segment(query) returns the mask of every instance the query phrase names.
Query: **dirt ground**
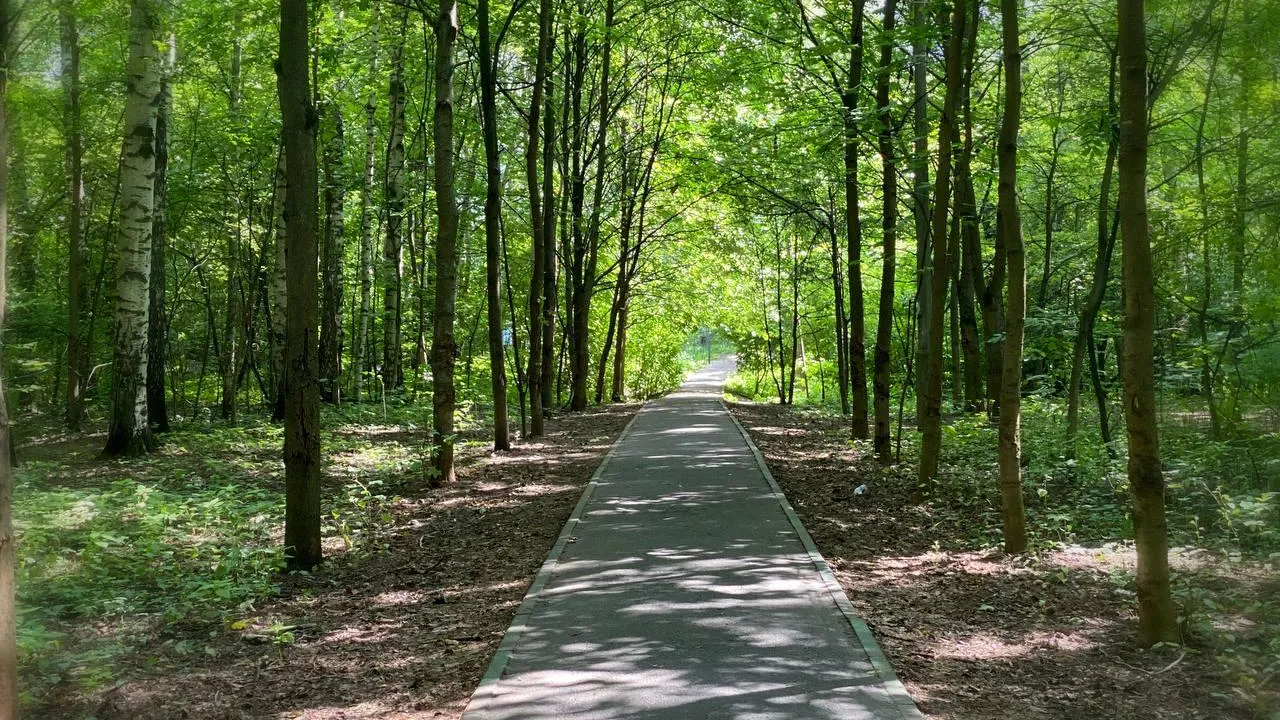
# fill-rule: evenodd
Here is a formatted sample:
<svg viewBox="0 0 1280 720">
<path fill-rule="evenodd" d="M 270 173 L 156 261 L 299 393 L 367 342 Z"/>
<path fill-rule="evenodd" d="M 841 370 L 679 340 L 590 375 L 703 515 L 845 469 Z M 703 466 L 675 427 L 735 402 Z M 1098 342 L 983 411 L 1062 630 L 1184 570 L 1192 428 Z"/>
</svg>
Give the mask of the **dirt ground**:
<svg viewBox="0 0 1280 720">
<path fill-rule="evenodd" d="M 773 473 L 919 707 L 931 719 L 1055 718 L 1089 720 L 1280 718 L 1279 658 L 1245 657 L 1250 666 L 1242 675 L 1232 671 L 1233 648 L 1221 645 L 1223 636 L 1246 646 L 1268 620 L 1249 615 L 1249 599 L 1272 597 L 1280 591 L 1276 573 L 1257 563 L 1228 563 L 1205 552 L 1178 552 L 1172 560 L 1176 571 L 1214 596 L 1215 589 L 1231 587 L 1245 609 L 1232 619 L 1236 627 L 1210 638 L 1193 638 L 1187 648 L 1166 647 L 1144 652 L 1134 648 L 1133 554 L 1125 546 L 1073 547 L 1015 559 L 990 550 L 945 551 L 964 539 L 941 537 L 936 509 L 909 501 L 915 476 L 909 467 L 883 472 L 846 439 L 848 431 L 837 419 L 794 412 L 776 405 L 737 404 L 730 407 L 758 444 Z M 856 497 L 853 490 L 864 482 L 868 488 Z"/>
<path fill-rule="evenodd" d="M 459 718 L 527 589 L 596 466 L 639 405 L 610 406 L 551 420 L 542 442 L 518 444 L 514 451 L 496 456 L 474 446 L 461 451 L 458 483 L 434 492 L 413 481 L 401 487 L 382 551 L 355 557 L 337 554 L 311 577 L 286 579 L 280 597 L 258 603 L 228 628 L 168 628 L 170 639 L 187 631 L 210 648 L 206 653 L 178 655 L 167 650 L 173 643 L 138 648 L 118 675 L 130 679 L 89 697 L 70 695 L 35 711 L 35 717 L 92 717 L 101 720 L 304 718 L 315 720 L 334 718 Z"/>
</svg>

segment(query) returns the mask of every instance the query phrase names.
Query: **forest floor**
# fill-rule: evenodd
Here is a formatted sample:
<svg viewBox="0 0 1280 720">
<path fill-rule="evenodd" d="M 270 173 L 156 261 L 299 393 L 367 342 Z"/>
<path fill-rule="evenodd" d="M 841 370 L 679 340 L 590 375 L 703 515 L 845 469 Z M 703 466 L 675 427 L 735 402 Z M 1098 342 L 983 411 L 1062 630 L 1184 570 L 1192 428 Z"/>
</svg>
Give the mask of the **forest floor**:
<svg viewBox="0 0 1280 720">
<path fill-rule="evenodd" d="M 908 464 L 882 472 L 866 449 L 848 440 L 847 422 L 833 415 L 766 404 L 743 403 L 729 405 L 761 450 L 777 480 L 922 711 L 935 719 L 1044 718 L 1090 720 L 1280 718 L 1280 574 L 1269 564 L 1199 549 L 1173 550 L 1177 599 L 1189 618 L 1187 647 L 1134 648 L 1133 551 L 1128 545 L 1046 543 L 1033 555 L 1011 558 L 990 546 L 992 510 L 937 501 L 911 502 L 916 480 Z M 993 479 L 985 504 L 999 501 Z M 868 489 L 855 496 L 855 486 L 865 483 Z"/>
<path fill-rule="evenodd" d="M 188 577 L 157 591 L 172 607 L 88 613 L 57 607 L 70 593 L 81 593 L 99 609 L 98 594 L 130 596 L 126 581 L 116 592 L 74 575 L 93 571 L 103 560 L 147 553 L 147 533 L 119 539 L 120 555 L 87 556 L 99 543 L 114 547 L 112 534 L 94 531 L 84 549 L 68 553 L 76 564 L 61 575 L 50 575 L 31 601 L 45 604 L 42 616 L 24 618 L 28 653 L 20 671 L 28 688 L 27 717 L 120 719 L 363 718 L 458 718 L 530 584 L 595 467 L 639 406 L 627 403 L 551 419 L 543 441 L 519 444 L 509 453 L 491 454 L 480 435 L 462 437 L 457 484 L 428 491 L 414 456 L 422 433 L 411 425 L 348 422 L 326 434 L 327 562 L 313 575 L 291 576 L 255 571 L 267 585 L 230 585 L 221 608 L 207 599 L 184 612 L 183 587 L 198 595 L 206 589 Z M 269 509 L 238 521 L 236 527 L 254 527 L 283 506 L 276 433 L 266 424 L 245 430 L 245 442 L 212 441 L 198 430 L 174 433 L 158 453 L 133 465 L 95 460 L 102 438 L 34 437 L 18 450 L 25 461 L 18 488 L 42 499 L 27 527 L 33 551 L 55 542 L 34 533 L 42 514 L 54 525 L 75 510 L 127 490 L 128 501 L 154 515 L 146 497 L 165 496 L 168 529 L 191 519 L 180 497 L 224 476 L 234 479 L 231 492 L 251 496 L 263 490 Z M 244 509 L 243 497 L 199 500 L 208 510 L 209 534 L 239 537 L 213 524 Z M 118 567 L 114 575 L 134 573 L 133 583 L 150 582 L 173 552 L 140 568 Z M 141 492 L 121 482 L 143 483 L 151 490 Z M 211 563 L 215 579 L 227 559 Z"/>
</svg>

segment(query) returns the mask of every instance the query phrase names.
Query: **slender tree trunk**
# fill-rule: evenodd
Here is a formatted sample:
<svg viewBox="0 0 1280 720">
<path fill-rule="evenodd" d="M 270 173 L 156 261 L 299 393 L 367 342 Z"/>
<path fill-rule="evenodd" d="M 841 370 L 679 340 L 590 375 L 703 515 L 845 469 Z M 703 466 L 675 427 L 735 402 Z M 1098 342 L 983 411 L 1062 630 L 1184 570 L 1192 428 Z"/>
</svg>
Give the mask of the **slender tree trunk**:
<svg viewBox="0 0 1280 720">
<path fill-rule="evenodd" d="M 344 278 L 344 211 L 345 177 L 343 173 L 345 148 L 344 127 L 340 104 L 331 101 L 325 108 L 331 116 L 332 132 L 324 151 L 324 193 L 325 221 L 322 260 L 322 305 L 319 347 L 319 371 L 321 397 L 324 402 L 339 403 L 341 391 L 341 371 L 343 348 L 343 325 L 342 321 Z"/>
<path fill-rule="evenodd" d="M 1164 480 L 1160 461 L 1155 400 L 1153 341 L 1156 306 L 1154 275 L 1148 231 L 1146 190 L 1148 133 L 1147 66 L 1144 0 L 1118 0 L 1119 108 L 1119 196 L 1120 228 L 1123 247 L 1124 319 L 1123 376 L 1125 417 L 1129 449 L 1128 467 L 1137 555 L 1138 641 L 1141 646 L 1181 640 L 1171 594 L 1168 561 L 1168 543 L 1164 503 Z"/>
<path fill-rule="evenodd" d="M 242 316 L 241 298 L 244 281 L 239 262 L 241 234 L 244 224 L 242 216 L 242 195 L 230 174 L 232 170 L 224 153 L 223 165 L 224 181 L 229 198 L 228 206 L 235 226 L 226 233 L 226 293 L 224 310 L 222 346 L 223 354 L 220 360 L 221 390 L 220 417 L 234 423 L 237 415 L 238 370 L 241 360 L 241 325 L 239 321 Z M 241 12 L 236 10 L 233 22 L 233 45 L 231 54 L 229 110 L 233 123 L 241 123 L 240 106 L 242 77 Z"/>
<path fill-rule="evenodd" d="M 16 537 L 13 520 L 14 481 L 10 460 L 12 452 L 10 428 L 3 382 L 3 364 L 0 362 L 0 720 L 19 720 L 19 693 L 17 673 L 17 656 L 15 582 Z M 15 32 L 16 16 L 11 0 L 0 0 L 0 329 L 5 325 L 7 294 L 8 188 L 9 128 L 7 87 L 9 71 L 16 48 Z"/>
<path fill-rule="evenodd" d="M 1019 0 L 1001 0 L 1005 97 L 998 146 L 998 231 L 1004 236 L 1009 284 L 1005 328 L 1003 373 L 1001 388 L 998 461 L 1002 502 L 1002 517 L 1005 552 L 1022 553 L 1027 550 L 1027 534 L 1021 483 L 1020 397 L 1022 376 L 1022 357 L 1026 304 L 1026 274 L 1024 246 L 1017 193 L 1017 147 L 1021 116 L 1022 88 L 1022 54 L 1019 30 Z"/>
<path fill-rule="evenodd" d="M 457 290 L 457 263 L 458 207 L 455 193 L 453 152 L 454 136 L 453 78 L 455 45 L 459 30 L 456 0 L 441 0 L 436 24 L 435 81 L 435 104 L 433 116 L 434 162 L 437 215 L 437 233 L 435 253 L 436 281 L 433 314 L 434 320 L 431 360 L 433 379 L 433 442 L 435 446 L 435 484 L 452 483 L 456 479 L 454 465 L 454 422 L 455 400 L 454 372 L 456 348 L 454 332 Z"/>
<path fill-rule="evenodd" d="M 81 317 L 87 304 L 87 289 L 85 273 L 88 262 L 88 250 L 84 233 L 83 209 L 84 201 L 82 120 L 80 106 L 80 45 L 73 0 L 63 0 L 59 6 L 62 82 L 64 97 L 63 113 L 68 189 L 67 235 L 68 239 L 67 374 L 65 424 L 69 431 L 76 432 L 81 429 L 84 418 L 84 374 L 88 368 L 87 345 L 81 329 Z"/>
<path fill-rule="evenodd" d="M 491 391 L 494 409 L 494 449 L 500 451 L 510 450 L 507 402 L 505 353 L 503 343 L 503 324 L 501 302 L 501 170 L 498 143 L 496 98 L 497 90 L 496 69 L 492 55 L 501 50 L 491 46 L 489 27 L 489 0 L 478 0 L 477 12 L 481 92 L 481 110 L 486 163 L 485 238 L 486 254 L 486 286 L 488 343 L 491 371 Z"/>
<path fill-rule="evenodd" d="M 154 140 L 160 69 L 156 44 L 159 28 L 159 10 L 154 0 L 132 0 L 126 88 L 124 136 L 120 185 L 120 214 L 117 233 L 116 296 L 114 335 L 112 407 L 110 426 L 104 454 L 110 456 L 137 456 L 149 451 L 154 445 L 147 418 L 146 388 L 150 261 L 155 169 Z"/>
<path fill-rule="evenodd" d="M 936 476 L 941 442 L 943 343 L 946 291 L 949 276 L 945 238 L 947 231 L 950 190 L 951 150 L 961 75 L 961 52 L 967 13 L 967 0 L 955 0 L 952 10 L 951 34 L 946 45 L 946 86 L 942 115 L 939 122 L 938 137 L 939 160 L 935 188 L 932 223 L 932 259 L 929 320 L 927 353 L 924 359 L 928 363 L 922 416 L 920 420 L 922 440 L 918 478 L 919 489 L 923 491 Z M 920 367 L 919 372 L 926 372 L 926 367 Z"/>
<path fill-rule="evenodd" d="M 842 414 L 849 415 L 851 411 L 849 392 L 849 359 L 846 354 L 850 347 L 849 329 L 845 308 L 844 281 L 842 277 L 838 237 L 835 229 L 831 228 L 831 246 L 832 284 L 834 299 L 835 340 L 837 359 L 837 377 Z"/>
<path fill-rule="evenodd" d="M 357 337 L 355 341 L 353 364 L 355 375 L 353 399 L 358 401 L 362 398 L 368 362 L 368 352 L 372 322 L 372 298 L 374 275 L 374 252 L 373 219 L 375 212 L 372 204 L 375 166 L 376 108 L 371 99 L 366 105 L 365 158 L 361 199 L 360 291 L 360 300 Z"/>
<path fill-rule="evenodd" d="M 852 9 L 851 45 L 847 80 L 843 94 L 844 114 L 844 176 L 846 211 L 846 254 L 849 294 L 849 308 L 848 379 L 852 388 L 852 436 L 857 439 L 868 438 L 868 404 L 866 374 L 866 337 L 861 258 L 862 254 L 862 229 L 859 206 L 858 160 L 858 103 L 863 71 L 864 0 L 853 0 Z"/>
<path fill-rule="evenodd" d="M 1111 191 L 1117 154 L 1117 141 L 1113 127 L 1115 111 L 1116 69 L 1117 58 L 1113 52 L 1110 65 L 1107 115 L 1104 121 L 1108 139 L 1107 149 L 1100 186 L 1096 222 L 1097 251 L 1094 264 L 1093 278 L 1081 312 L 1081 316 L 1074 342 L 1068 390 L 1067 439 L 1074 439 L 1078 433 L 1080 400 L 1084 361 L 1087 346 L 1091 344 L 1097 316 L 1105 297 L 1116 234 L 1116 227 L 1111 206 Z M 1105 424 L 1107 420 L 1103 411 L 1101 421 Z M 1090 358 L 1091 364 L 1096 364 L 1096 358 Z"/>
<path fill-rule="evenodd" d="M 886 0 L 881 32 L 879 65 L 876 88 L 876 106 L 879 119 L 878 146 L 882 168 L 882 267 L 874 363 L 874 449 L 880 464 L 887 465 L 892 462 L 890 405 L 892 381 L 891 355 L 895 297 L 898 194 L 897 172 L 894 141 L 894 125 L 890 103 L 890 91 L 896 19 L 897 0 Z"/>
<path fill-rule="evenodd" d="M 552 39 L 554 6 L 551 0 L 539 0 L 539 25 L 537 54 L 528 120 L 525 161 L 530 210 L 531 248 L 531 267 L 528 306 L 529 338 L 530 342 L 527 372 L 530 404 L 530 437 L 537 437 L 544 434 L 545 426 L 542 391 L 543 331 L 543 295 L 546 278 L 546 222 L 543 217 L 544 194 L 538 169 L 541 136 L 543 131 L 540 125 L 544 91 L 547 84 Z M 545 172 L 549 174 L 551 164 L 544 159 Z M 549 134 L 546 140 L 548 148 L 553 142 Z M 548 103 L 548 116 L 554 115 Z M 545 198 L 550 202 L 550 195 L 548 191 Z"/>
<path fill-rule="evenodd" d="M 544 417 L 552 406 L 553 376 L 555 369 L 555 329 L 559 297 L 557 287 L 559 263 L 556 228 L 557 216 L 563 217 L 564 202 L 566 195 L 563 191 L 564 177 L 562 173 L 559 212 L 557 212 L 557 200 L 554 190 L 556 159 L 555 155 L 556 121 L 554 86 L 549 75 L 547 80 L 546 103 L 544 110 L 543 181 L 543 196 L 546 208 L 543 219 L 544 258 L 543 263 L 544 270 L 542 312 L 543 316 L 542 329 L 541 390 L 541 403 Z M 565 64 L 567 78 L 569 61 L 566 57 Z M 561 148 L 566 135 L 561 133 Z M 562 219 L 561 232 L 566 227 Z"/>
<path fill-rule="evenodd" d="M 389 133 L 385 187 L 386 227 L 382 258 L 382 282 L 384 290 L 383 315 L 383 362 L 382 375 L 384 387 L 389 392 L 403 386 L 403 376 L 401 350 L 401 318 L 402 235 L 404 215 L 403 171 L 404 167 L 405 97 L 403 54 L 407 10 L 402 10 L 400 14 L 398 39 L 391 54 L 391 77 L 389 83 Z"/>
<path fill-rule="evenodd" d="M 272 354 L 271 362 L 272 374 L 275 385 L 275 395 L 272 405 L 272 419 L 283 422 L 285 415 L 285 346 L 288 310 L 286 248 L 287 242 L 286 222 L 287 180 L 287 156 L 282 142 L 278 153 L 273 201 L 274 211 L 274 241 L 271 277 L 269 283 L 269 294 L 272 306 L 270 331 Z"/>
<path fill-rule="evenodd" d="M 962 94 L 963 132 L 961 152 L 956 164 L 957 209 L 960 232 L 959 265 L 956 289 L 964 366 L 964 406 L 967 412 L 980 412 L 985 404 L 982 386 L 981 349 L 982 342 L 979 334 L 975 309 L 977 289 L 982 273 L 981 244 L 971 170 L 973 150 L 972 86 L 977 45 L 977 31 L 981 20 L 977 3 L 966 27 L 966 37 L 963 55 L 964 73 Z"/>
<path fill-rule="evenodd" d="M 168 129 L 172 103 L 169 79 L 175 54 L 175 40 L 171 34 L 169 41 L 169 56 L 163 63 L 157 108 L 155 131 L 155 174 L 153 199 L 152 243 L 148 319 L 148 356 L 146 385 L 148 417 L 154 431 L 160 433 L 169 432 L 166 379 L 167 331 L 167 319 L 165 307 L 166 281 L 167 217 L 166 213 L 168 154 Z"/>
<path fill-rule="evenodd" d="M 929 162 L 928 75 L 928 46 L 929 24 L 926 0 L 911 0 L 913 34 L 912 38 L 913 118 L 913 151 L 912 164 L 913 186 L 913 212 L 915 224 L 916 252 L 916 378 L 917 424 L 923 420 L 928 375 L 928 352 L 931 326 L 928 317 L 932 304 L 931 296 L 932 288 L 930 257 Z"/>
</svg>

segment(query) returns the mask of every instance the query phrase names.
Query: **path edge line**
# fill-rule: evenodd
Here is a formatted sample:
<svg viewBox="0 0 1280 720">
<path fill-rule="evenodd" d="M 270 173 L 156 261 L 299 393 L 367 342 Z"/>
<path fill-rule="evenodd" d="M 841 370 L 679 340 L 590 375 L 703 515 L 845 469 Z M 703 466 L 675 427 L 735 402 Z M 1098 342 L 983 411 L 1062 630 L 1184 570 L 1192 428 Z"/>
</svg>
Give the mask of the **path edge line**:
<svg viewBox="0 0 1280 720">
<path fill-rule="evenodd" d="M 745 441 L 762 473 L 809 556 L 810 560 L 821 576 L 832 599 L 852 628 L 892 701 L 904 720 L 926 720 L 924 716 L 898 677 L 863 619 L 858 616 L 854 607 L 824 557 L 820 552 L 768 467 L 763 455 L 745 428 L 721 397 L 719 403 Z"/>
<path fill-rule="evenodd" d="M 550 580 L 565 549 L 570 542 L 602 475 L 624 440 L 631 432 L 636 421 L 649 405 L 649 401 L 645 399 L 607 451 L 592 474 L 570 516 L 563 527 L 555 543 L 534 578 L 483 676 L 464 709 L 461 717 L 466 718 L 469 713 L 481 711 L 494 696 L 494 690 L 505 672 L 507 665 L 526 628 L 526 624 L 542 591 Z"/>
</svg>

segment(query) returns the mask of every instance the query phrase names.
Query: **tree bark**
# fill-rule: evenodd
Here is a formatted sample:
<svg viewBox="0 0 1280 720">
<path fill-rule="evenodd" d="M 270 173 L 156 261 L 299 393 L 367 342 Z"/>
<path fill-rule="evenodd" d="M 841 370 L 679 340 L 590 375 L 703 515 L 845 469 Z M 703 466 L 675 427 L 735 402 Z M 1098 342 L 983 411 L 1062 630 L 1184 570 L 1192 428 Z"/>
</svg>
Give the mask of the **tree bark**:
<svg viewBox="0 0 1280 720">
<path fill-rule="evenodd" d="M 494 450 L 501 451 L 510 450 L 510 436 L 507 404 L 506 371 L 501 300 L 501 164 L 498 145 L 496 96 L 497 92 L 496 66 L 492 56 L 501 50 L 491 46 L 489 27 L 489 0 L 478 0 L 477 11 L 480 71 L 482 131 L 485 150 L 486 168 L 485 232 L 487 328 L 493 410 Z"/>
<path fill-rule="evenodd" d="M 453 151 L 454 135 L 453 79 L 455 46 L 459 30 L 456 0 L 441 0 L 436 23 L 436 45 L 434 74 L 436 95 L 433 117 L 434 163 L 437 215 L 437 233 L 435 253 L 436 279 L 433 314 L 434 319 L 431 358 L 433 381 L 433 441 L 435 448 L 433 484 L 447 484 L 455 481 L 454 454 L 454 425 L 455 399 L 454 372 L 456 349 L 454 326 L 456 312 L 458 208 L 455 192 Z"/>
<path fill-rule="evenodd" d="M 1124 314 L 1122 379 L 1129 452 L 1128 467 L 1137 555 L 1138 641 L 1141 646 L 1181 640 L 1171 594 L 1168 561 L 1168 543 L 1164 501 L 1164 481 L 1159 455 L 1153 363 L 1153 340 L 1156 305 L 1146 200 L 1148 127 L 1146 34 L 1144 0 L 1118 0 L 1119 133 L 1118 172 L 1120 225 L 1123 252 Z"/>
<path fill-rule="evenodd" d="M 375 212 L 373 206 L 375 167 L 376 108 L 374 92 L 370 92 L 365 105 L 365 134 L 361 200 L 361 232 L 359 254 L 360 297 L 353 360 L 354 373 L 353 400 L 359 402 L 364 394 L 364 384 L 369 362 L 369 341 L 373 321 L 372 297 L 374 277 L 374 243 L 373 228 Z M 376 75 L 379 58 L 379 41 L 380 21 L 379 6 L 375 0 L 373 4 L 373 26 L 371 44 L 371 73 Z"/>
<path fill-rule="evenodd" d="M 154 0 L 132 0 L 126 86 L 124 137 L 121 157 L 120 210 L 117 235 L 116 290 L 113 354 L 113 382 L 111 419 L 104 456 L 134 456 L 144 454 L 153 448 L 154 442 L 147 420 L 146 390 L 150 260 L 154 199 L 156 101 L 159 93 L 159 58 L 156 46 L 159 24 L 159 10 Z"/>
<path fill-rule="evenodd" d="M 169 57 L 163 63 L 156 114 L 155 137 L 155 176 L 153 197 L 152 246 L 150 265 L 148 324 L 148 356 L 146 385 L 148 418 L 154 432 L 163 433 L 170 430 L 167 409 L 166 366 L 167 344 L 167 320 L 165 307 L 166 285 L 167 216 L 168 125 L 172 107 L 172 99 L 169 81 L 174 55 L 174 37 L 169 38 Z"/>
<path fill-rule="evenodd" d="M 285 346 L 288 309 L 286 245 L 287 239 L 285 205 L 288 193 L 287 182 L 287 160 L 283 141 L 278 152 L 274 192 L 274 241 L 273 264 L 269 287 L 269 294 L 272 304 L 271 328 L 272 374 L 275 384 L 275 395 L 272 410 L 272 420 L 281 421 L 285 418 Z"/>
<path fill-rule="evenodd" d="M 221 389 L 220 416 L 234 423 L 237 415 L 238 369 L 242 360 L 241 325 L 244 280 L 239 262 L 241 234 L 245 222 L 241 214 L 241 193 L 230 173 L 232 169 L 224 150 L 223 163 L 224 185 L 229 196 L 228 209 L 235 227 L 226 231 L 226 292 L 224 309 L 222 346 L 223 354 L 220 360 Z M 233 24 L 233 42 L 229 83 L 229 111 L 233 124 L 242 122 L 240 111 L 242 76 L 241 11 L 235 10 Z"/>
<path fill-rule="evenodd" d="M 403 374 L 401 352 L 401 318 L 402 235 L 404 215 L 403 171 L 404 167 L 405 96 L 403 51 L 407 9 L 400 12 L 398 39 L 392 51 L 389 87 L 389 132 L 384 193 L 386 210 L 386 228 L 382 258 L 382 282 L 384 290 L 383 315 L 383 357 L 382 378 L 385 391 L 390 392 L 403 386 Z"/>
<path fill-rule="evenodd" d="M 16 607 L 15 596 L 16 537 L 13 518 L 14 479 L 10 462 L 12 450 L 10 428 L 3 382 L 3 364 L 0 364 L 0 720 L 17 720 L 19 716 L 19 693 L 17 671 Z M 9 129 L 7 83 L 16 48 L 15 29 L 17 17 L 11 0 L 0 0 L 0 329 L 5 325 L 7 300 L 8 187 Z"/>
<path fill-rule="evenodd" d="M 919 371 L 926 374 L 923 414 L 919 419 L 922 437 L 918 475 L 918 488 L 923 492 L 936 477 L 941 441 L 943 343 L 946 291 L 949 273 L 945 239 L 947 231 L 951 173 L 951 149 L 961 76 L 961 52 L 967 13 L 967 0 L 955 0 L 952 9 L 951 33 L 945 50 L 946 84 L 943 109 L 938 128 L 938 146 L 939 158 L 932 216 L 932 263 L 930 281 L 928 321 L 926 367 L 922 366 Z"/>
<path fill-rule="evenodd" d="M 868 406 L 866 374 L 866 335 L 861 262 L 862 250 L 862 229 L 859 206 L 858 159 L 858 100 L 863 71 L 864 0 L 855 0 L 852 4 L 851 48 L 846 86 L 842 98 L 844 106 L 844 176 L 846 211 L 846 255 L 849 297 L 848 316 L 849 320 L 848 379 L 851 386 L 852 436 L 857 439 L 865 439 L 868 435 Z"/>
<path fill-rule="evenodd" d="M 1025 256 L 1017 191 L 1017 147 L 1021 116 L 1022 90 L 1022 54 L 1019 30 L 1019 0 L 1001 0 L 1005 99 L 998 144 L 998 232 L 1003 235 L 1007 261 L 1008 295 L 1005 323 L 1004 357 L 1002 374 L 998 461 L 1002 503 L 1002 518 L 1005 552 L 1022 553 L 1027 550 L 1027 534 L 1021 487 L 1020 398 L 1022 375 L 1022 357 L 1026 304 L 1026 279 Z"/>
<path fill-rule="evenodd" d="M 928 371 L 928 356 L 930 324 L 928 314 L 932 305 L 931 297 L 932 287 L 930 257 L 929 164 L 928 75 L 928 31 L 927 0 L 912 0 L 912 22 L 914 31 L 912 40 L 913 116 L 913 151 L 912 164 L 913 186 L 913 209 L 916 245 L 916 375 L 915 390 L 917 406 L 917 423 L 923 418 Z"/>
<path fill-rule="evenodd" d="M 286 489 L 286 520 L 284 541 L 289 568 L 306 571 L 321 563 L 319 391 L 317 373 L 316 302 L 317 286 L 317 195 L 318 177 L 315 148 L 318 119 L 312 100 L 308 73 L 309 43 L 308 3 L 304 0 L 281 0 L 281 11 L 278 80 L 287 182 L 284 212 L 288 262 L 286 276 L 288 297 L 285 346 L 285 420 L 284 453 Z"/>
<path fill-rule="evenodd" d="M 883 253 L 874 363 L 874 449 L 880 464 L 885 465 L 892 463 L 890 401 L 892 378 L 891 353 L 895 298 L 898 192 L 894 129 L 890 103 L 890 88 L 893 58 L 897 0 L 886 0 L 880 40 L 880 54 L 876 88 L 876 106 L 879 119 L 878 146 L 882 168 L 882 249 Z"/>
<path fill-rule="evenodd" d="M 324 195 L 325 221 L 322 260 L 322 304 L 318 370 L 322 401 L 339 404 L 341 392 L 341 363 L 343 351 L 343 325 L 342 321 L 344 278 L 344 211 L 345 177 L 343 173 L 345 148 L 344 126 L 340 105 L 331 101 L 325 107 L 332 120 L 332 135 L 326 145 L 324 155 Z"/>
<path fill-rule="evenodd" d="M 546 278 L 546 222 L 543 217 L 543 179 L 539 176 L 538 165 L 541 137 L 543 130 L 540 126 L 544 89 L 547 84 L 552 39 L 553 5 L 551 0 L 539 0 L 539 25 L 536 63 L 529 110 L 525 158 L 530 210 L 531 250 L 531 267 L 528 306 L 529 338 L 530 342 L 527 372 L 530 403 L 530 437 L 542 436 L 545 429 L 544 409 L 542 393 L 543 329 L 543 295 Z M 553 142 L 549 134 L 546 140 L 548 149 Z M 544 160 L 546 172 L 550 172 L 549 162 Z M 555 115 L 548 106 L 548 116 Z M 549 203 L 550 196 L 548 187 L 546 195 Z"/>
<path fill-rule="evenodd" d="M 85 378 L 89 364 L 81 323 L 87 302 L 87 287 L 85 276 L 88 263 L 88 249 L 84 233 L 83 209 L 84 201 L 82 119 L 80 105 L 80 45 L 73 0 L 63 0 L 59 6 L 62 83 L 64 98 L 63 114 L 66 155 L 68 191 L 67 235 L 68 239 L 67 371 L 66 404 L 64 422 L 69 431 L 78 432 L 83 425 Z"/>
</svg>

